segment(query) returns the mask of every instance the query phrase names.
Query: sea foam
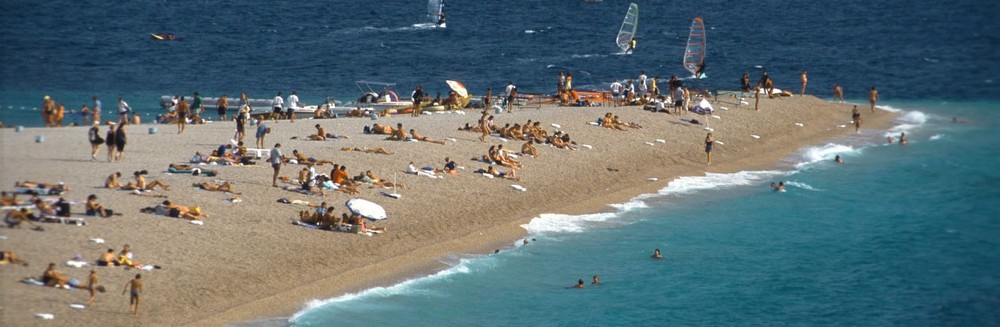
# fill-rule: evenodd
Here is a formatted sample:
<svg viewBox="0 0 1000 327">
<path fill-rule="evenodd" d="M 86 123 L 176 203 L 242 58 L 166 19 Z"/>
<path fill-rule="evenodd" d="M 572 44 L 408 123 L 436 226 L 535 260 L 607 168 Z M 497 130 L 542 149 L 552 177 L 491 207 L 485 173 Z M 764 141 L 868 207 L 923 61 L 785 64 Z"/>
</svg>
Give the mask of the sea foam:
<svg viewBox="0 0 1000 327">
<path fill-rule="evenodd" d="M 801 161 L 795 164 L 796 169 L 818 162 L 834 159 L 836 155 L 843 154 L 855 154 L 860 153 L 860 149 L 856 149 L 850 146 L 841 144 L 829 143 L 826 145 L 806 148 L 800 152 Z"/>
</svg>

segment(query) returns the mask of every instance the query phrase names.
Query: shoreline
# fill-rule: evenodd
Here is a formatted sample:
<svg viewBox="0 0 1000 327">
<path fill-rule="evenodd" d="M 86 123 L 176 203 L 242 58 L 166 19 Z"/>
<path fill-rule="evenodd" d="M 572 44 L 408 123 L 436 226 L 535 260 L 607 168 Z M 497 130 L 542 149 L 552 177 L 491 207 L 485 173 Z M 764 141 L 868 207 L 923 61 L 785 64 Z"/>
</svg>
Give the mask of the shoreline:
<svg viewBox="0 0 1000 327">
<path fill-rule="evenodd" d="M 482 254 L 509 247 L 528 233 L 520 226 L 543 213 L 583 214 L 610 210 L 607 204 L 624 203 L 641 194 L 655 193 L 677 177 L 773 168 L 784 158 L 801 149 L 850 134 L 834 125 L 845 122 L 850 105 L 837 105 L 812 97 L 762 101 L 766 109 L 758 114 L 743 107 L 717 112 L 723 119 L 710 122 L 725 145 L 717 148 L 716 164 L 706 168 L 697 146 L 705 130 L 676 122 L 677 117 L 640 111 L 637 107 L 566 108 L 552 106 L 497 115 L 499 122 L 518 122 L 539 117 L 544 124 L 559 122 L 578 142 L 595 145 L 593 150 L 566 151 L 540 146 L 540 159 L 521 158 L 528 168 L 519 171 L 528 192 L 511 192 L 504 183 L 476 176 L 470 171 L 480 167 L 467 159 L 464 149 L 482 153 L 489 144 L 509 144 L 512 149 L 519 143 L 479 143 L 471 133 L 452 130 L 462 123 L 475 120 L 474 111 L 467 115 L 436 115 L 416 119 L 405 117 L 384 119 L 411 125 L 437 139 L 456 134 L 459 141 L 443 146 L 420 144 L 400 146 L 377 140 L 355 140 L 359 125 L 371 123 L 366 119 L 316 120 L 323 125 L 336 125 L 331 132 L 351 135 L 351 139 L 334 144 L 361 143 L 394 147 L 394 156 L 376 158 L 348 153 L 332 152 L 339 162 L 351 162 L 351 174 L 370 165 L 381 169 L 381 176 L 406 166 L 405 158 L 423 158 L 418 165 L 438 165 L 442 154 L 451 152 L 458 164 L 469 167 L 458 176 L 437 180 L 406 176 L 404 198 L 417 198 L 406 206 L 377 197 L 391 214 L 407 209 L 382 225 L 391 228 L 387 234 L 359 238 L 286 226 L 293 213 L 291 207 L 272 204 L 275 196 L 304 197 L 269 189 L 262 181 L 270 168 L 220 168 L 226 175 L 232 172 L 240 191 L 247 193 L 246 187 L 263 187 L 260 193 L 246 196 L 264 199 L 251 210 L 249 205 L 202 204 L 211 215 L 202 231 L 225 240 L 249 232 L 250 243 L 228 240 L 212 242 L 185 234 L 198 232 L 172 219 L 151 219 L 130 209 L 154 202 L 142 199 L 131 205 L 114 197 L 135 198 L 124 194 L 101 197 L 113 208 L 124 208 L 123 226 L 112 226 L 100 221 L 82 228 L 107 228 L 106 234 L 130 234 L 130 227 L 151 235 L 140 251 L 141 257 L 170 264 L 171 271 L 153 272 L 153 283 L 168 283 L 169 278 L 155 275 L 188 274 L 211 281 L 183 278 L 173 282 L 199 294 L 185 295 L 181 289 L 165 293 L 170 300 L 155 298 L 144 324 L 174 324 L 160 319 L 171 317 L 186 325 L 220 325 L 245 322 L 264 317 L 286 317 L 303 309 L 308 301 L 322 300 L 424 276 L 449 267 L 440 260 L 454 254 Z M 619 132 L 583 125 L 608 110 L 645 125 L 644 129 Z M 281 258 L 306 244 L 331 239 L 349 249 L 332 251 L 340 260 L 313 258 L 308 252 Z M 171 144 L 187 145 L 182 154 L 172 156 L 174 163 L 189 157 L 197 145 L 199 150 L 215 147 L 209 142 L 171 137 Z M 193 260 L 174 260 L 176 255 L 213 256 L 231 268 L 213 266 L 208 273 Z M 54 290 L 22 287 L 5 278 L 0 285 L 26 295 L 40 293 L 45 297 L 66 296 Z M 883 111 L 865 119 L 867 129 L 886 129 L 897 114 Z M 78 179 L 76 189 L 88 192 L 107 175 L 107 168 L 92 176 Z M 308 133 L 313 121 L 271 124 L 281 129 L 294 129 L 299 137 Z M 13 249 L 23 257 L 68 251 L 49 251 L 33 241 L 26 243 L 28 251 Z M 72 314 L 92 323 L 128 321 L 114 315 L 109 318 L 86 313 L 90 310 Z M 7 175 L 0 182 L 7 183 L 27 172 L 22 168 L 10 168 L 12 159 L 0 160 Z M 79 238 L 90 233 L 64 227 L 31 236 L 69 232 Z M 138 165 L 159 162 L 164 167 L 163 159 L 147 153 Z M 171 185 L 183 186 L 191 177 L 156 176 L 173 180 Z M 275 217 L 253 219 L 246 215 L 262 209 Z M 183 231 L 174 238 L 157 235 L 170 227 Z M 128 156 L 124 163 L 114 163 L 124 174 L 133 165 Z M 452 196 L 420 192 L 450 188 Z M 114 281 L 127 274 L 101 270 Z M 643 145 L 657 137 L 668 139 L 666 144 Z M 13 318 L 7 313 L 3 321 L 26 322 L 30 317 Z M 795 129 L 790 121 L 805 120 L 807 128 Z M 171 125 L 160 128 L 162 138 L 172 134 Z M 170 194 L 184 202 L 197 201 L 190 196 Z M 338 206 L 345 195 L 326 196 Z M 79 270 L 59 269 L 79 279 Z M 220 130 L 211 127 L 191 126 L 189 130 Z M 75 160 L 62 158 L 62 165 L 77 165 Z M 108 238 L 113 247 L 126 240 Z M 195 197 L 215 194 L 192 191 Z M 249 228 L 245 230 L 228 226 L 236 223 Z M 221 290 L 205 287 L 216 281 Z M 83 252 L 88 259 L 97 253 L 89 250 Z M 658 177 L 658 182 L 645 182 L 646 177 Z M 472 199 L 475 206 L 458 208 Z M 288 142 L 287 135 L 270 138 Z M 760 141 L 748 138 L 750 134 L 761 135 Z M 544 180 L 556 181 L 565 185 L 545 184 Z M 204 301 L 225 299 L 221 305 Z M 240 246 L 251 255 L 232 250 Z M 161 255 L 153 248 L 167 246 Z M 371 198 L 371 192 L 363 189 L 363 197 Z M 426 216 L 441 220 L 421 222 Z M 621 172 L 611 173 L 604 169 L 613 167 Z M 74 200 L 86 194 L 71 193 Z M 3 142 L 5 151 L 13 142 Z M 686 118 L 703 118 L 689 113 Z M 295 170 L 282 168 L 285 175 Z M 227 207 L 235 212 L 222 214 Z M 417 145 L 421 151 L 408 151 Z"/>
</svg>

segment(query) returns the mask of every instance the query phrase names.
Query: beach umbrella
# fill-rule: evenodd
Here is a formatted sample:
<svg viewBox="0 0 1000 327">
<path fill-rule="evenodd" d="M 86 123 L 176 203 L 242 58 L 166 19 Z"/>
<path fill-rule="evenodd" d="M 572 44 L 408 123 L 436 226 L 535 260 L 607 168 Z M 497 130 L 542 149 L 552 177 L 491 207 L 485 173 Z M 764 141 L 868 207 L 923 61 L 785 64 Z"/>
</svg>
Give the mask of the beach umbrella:
<svg viewBox="0 0 1000 327">
<path fill-rule="evenodd" d="M 384 209 L 379 205 L 364 199 L 355 198 L 347 201 L 345 205 L 352 213 L 357 214 L 370 220 L 374 221 L 386 219 L 387 215 Z"/>
<path fill-rule="evenodd" d="M 463 98 L 468 96 L 468 92 L 465 86 L 461 83 L 457 81 L 450 80 L 446 80 L 446 82 L 452 90 L 456 92 L 458 96 L 463 97 Z"/>
</svg>

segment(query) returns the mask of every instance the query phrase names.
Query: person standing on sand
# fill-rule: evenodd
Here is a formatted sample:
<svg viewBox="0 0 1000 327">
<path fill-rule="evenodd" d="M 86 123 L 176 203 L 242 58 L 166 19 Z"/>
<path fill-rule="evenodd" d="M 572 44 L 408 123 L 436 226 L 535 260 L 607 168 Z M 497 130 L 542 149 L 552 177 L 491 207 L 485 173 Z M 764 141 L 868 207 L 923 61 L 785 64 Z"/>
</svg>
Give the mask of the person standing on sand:
<svg viewBox="0 0 1000 327">
<path fill-rule="evenodd" d="M 707 157 L 707 165 L 711 165 L 712 163 L 712 157 L 711 153 L 713 149 L 715 141 L 713 136 L 711 132 L 709 132 L 706 137 L 705 140 L 705 150 Z"/>
<path fill-rule="evenodd" d="M 567 92 L 572 91 L 572 77 L 571 73 L 567 72 L 566 75 L 564 86 L 564 91 Z"/>
<path fill-rule="evenodd" d="M 218 116 L 220 121 L 224 121 L 227 117 L 228 103 L 227 95 L 225 94 L 218 99 L 217 104 L 217 110 Z"/>
<path fill-rule="evenodd" d="M 92 269 L 88 278 L 88 281 L 86 285 L 86 289 L 88 290 L 90 295 L 86 303 L 87 307 L 88 306 L 92 305 L 96 297 L 96 291 L 104 291 L 104 288 L 98 285 L 99 280 L 96 271 Z"/>
<path fill-rule="evenodd" d="M 490 130 L 488 126 L 487 125 L 487 120 L 488 112 L 489 111 L 485 110 L 482 112 L 481 118 L 479 120 L 479 128 L 482 134 L 479 139 L 483 142 L 485 142 L 486 137 L 490 135 Z"/>
<path fill-rule="evenodd" d="M 876 88 L 876 87 L 872 86 L 869 92 L 870 109 L 873 114 L 875 111 L 875 107 L 876 103 L 879 98 L 878 92 Z"/>
<path fill-rule="evenodd" d="M 43 96 L 43 101 L 41 113 L 45 127 L 52 127 L 52 117 L 55 110 L 55 105 L 53 100 L 47 95 Z"/>
<path fill-rule="evenodd" d="M 860 111 L 857 107 L 856 104 L 852 110 L 852 120 L 856 128 L 856 133 L 860 133 L 860 128 L 862 120 L 861 117 Z"/>
<path fill-rule="evenodd" d="M 97 122 L 94 122 L 88 133 L 88 139 L 91 145 L 92 149 L 92 160 L 97 161 L 96 156 L 99 152 L 100 145 L 104 143 L 104 139 L 101 138 L 99 130 L 99 126 Z"/>
<path fill-rule="evenodd" d="M 256 140 L 256 147 L 263 150 L 265 142 L 265 137 L 268 131 L 268 129 L 265 124 L 263 117 L 257 118 L 257 123 L 258 127 L 255 134 Z"/>
<path fill-rule="evenodd" d="M 516 90 L 516 86 L 510 80 L 505 90 L 505 95 L 507 102 L 507 107 L 508 112 L 512 112 L 512 110 L 517 91 Z"/>
<path fill-rule="evenodd" d="M 124 154 L 124 148 L 127 142 L 127 133 L 126 135 L 125 125 L 121 125 L 116 129 L 115 136 L 115 143 L 116 151 L 115 160 L 119 161 L 123 160 Z"/>
<path fill-rule="evenodd" d="M 559 73 L 557 88 L 557 94 L 562 94 L 565 89 L 564 88 L 566 78 L 565 77 L 565 72 L 561 71 Z"/>
<path fill-rule="evenodd" d="M 657 80 L 661 79 L 660 78 L 659 76 L 654 76 L 650 81 L 650 92 L 652 93 L 652 97 L 656 98 L 657 97 L 659 96 L 659 89 L 657 84 Z"/>
<path fill-rule="evenodd" d="M 283 156 L 280 150 L 281 147 L 280 143 L 276 143 L 270 152 L 270 156 L 268 160 L 271 163 L 273 170 L 272 187 L 277 187 L 277 180 L 280 170 L 281 166 L 285 161 Z"/>
<path fill-rule="evenodd" d="M 638 91 L 637 96 L 639 97 L 643 97 L 646 93 L 648 88 L 647 87 L 647 78 L 648 78 L 644 71 L 641 71 L 639 76 L 637 80 L 638 84 Z"/>
<path fill-rule="evenodd" d="M 236 124 L 236 132 L 235 139 L 239 142 L 243 142 L 245 137 L 245 126 L 248 113 L 241 108 L 235 116 L 234 120 Z"/>
<path fill-rule="evenodd" d="M 109 163 L 113 161 L 116 148 L 116 142 L 115 123 L 110 121 L 109 122 L 109 129 L 106 135 L 105 142 L 107 147 L 108 155 L 107 157 Z"/>
<path fill-rule="evenodd" d="M 411 117 L 417 117 L 420 113 L 419 111 L 421 102 L 424 96 L 422 85 L 418 84 L 412 94 L 413 109 L 411 113 Z"/>
<path fill-rule="evenodd" d="M 131 110 L 130 106 L 124 101 L 123 97 L 119 97 L 117 102 L 118 104 L 118 108 L 119 120 L 118 122 L 119 126 L 123 126 L 129 124 L 129 114 Z"/>
<path fill-rule="evenodd" d="M 142 287 L 141 274 L 136 274 L 136 276 L 132 279 L 127 282 L 123 290 L 122 295 L 131 289 L 129 305 L 131 314 L 136 317 L 138 309 L 140 300 L 140 296 L 142 292 Z"/>
<path fill-rule="evenodd" d="M 807 71 L 805 70 L 803 70 L 800 77 L 801 81 L 802 88 L 800 94 L 800 95 L 804 95 L 806 89 L 808 77 L 807 75 Z"/>
<path fill-rule="evenodd" d="M 294 122 L 294 110 L 301 107 L 298 96 L 296 91 L 292 91 L 292 93 L 288 97 L 288 105 L 285 111 L 287 118 L 290 122 Z"/>
<path fill-rule="evenodd" d="M 272 114 L 272 120 L 276 121 L 282 114 L 283 110 L 284 100 L 282 97 L 282 93 L 279 91 L 274 99 L 273 98 L 272 105 L 273 109 Z"/>
<path fill-rule="evenodd" d="M 754 90 L 755 103 L 754 104 L 755 111 L 759 111 L 759 105 L 760 95 L 761 85 L 758 83 Z"/>
<path fill-rule="evenodd" d="M 742 77 L 741 80 L 741 92 L 749 92 L 751 88 L 750 80 L 750 76 L 748 72 L 745 72 Z"/>
<path fill-rule="evenodd" d="M 834 89 L 833 94 L 833 100 L 839 100 L 839 103 L 844 103 L 844 95 L 842 87 L 838 84 L 834 83 L 836 84 L 833 84 Z"/>
<path fill-rule="evenodd" d="M 96 95 L 92 97 L 93 103 L 92 110 L 93 116 L 93 120 L 99 123 L 100 125 L 101 119 L 102 104 L 101 102 Z"/>
<path fill-rule="evenodd" d="M 180 97 L 180 98 L 176 107 L 178 132 L 178 134 L 182 134 L 186 126 L 186 122 L 187 116 L 190 110 L 189 106 L 186 102 L 184 97 Z"/>
<path fill-rule="evenodd" d="M 491 108 L 492 102 L 492 88 L 488 86 L 487 90 L 486 95 L 484 99 L 484 110 L 488 110 Z"/>
<path fill-rule="evenodd" d="M 192 113 L 200 117 L 204 115 L 204 111 L 202 98 L 200 96 L 199 92 L 193 92 L 193 98 L 192 103 L 190 107 Z"/>
</svg>

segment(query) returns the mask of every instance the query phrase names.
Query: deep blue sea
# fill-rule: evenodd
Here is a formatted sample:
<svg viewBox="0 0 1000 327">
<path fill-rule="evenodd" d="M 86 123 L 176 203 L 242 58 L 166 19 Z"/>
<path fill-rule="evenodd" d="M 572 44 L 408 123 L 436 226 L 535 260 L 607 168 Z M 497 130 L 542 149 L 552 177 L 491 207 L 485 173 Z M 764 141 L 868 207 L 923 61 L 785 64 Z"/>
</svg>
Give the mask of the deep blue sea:
<svg viewBox="0 0 1000 327">
<path fill-rule="evenodd" d="M 475 95 L 513 80 L 522 92 L 552 93 L 559 70 L 573 73 L 576 89 L 636 77 L 642 69 L 652 76 L 688 75 L 680 64 L 691 18 L 701 16 L 707 27 L 707 79 L 690 82 L 700 89 L 736 89 L 743 71 L 756 78 L 765 67 L 779 86 L 797 90 L 800 70 L 809 70 L 809 93 L 829 98 L 833 82 L 843 85 L 849 99 L 865 99 L 868 87 L 877 86 L 887 109 L 903 111 L 892 131 L 872 131 L 807 148 L 777 164 L 774 170 L 687 177 L 672 181 L 657 194 L 643 195 L 609 213 L 579 216 L 543 215 L 525 226 L 535 242 L 490 256 L 453 255 L 449 270 L 396 285 L 311 303 L 289 321 L 295 325 L 532 326 L 768 325 L 825 326 L 1000 326 L 1000 217 L 993 205 L 1000 203 L 1000 171 L 995 163 L 1000 154 L 1000 18 L 1000 1 L 951 1 L 640 1 L 638 48 L 631 56 L 619 55 L 613 40 L 629 3 L 625 1 L 447 1 L 448 29 L 428 26 L 424 1 L 244 1 L 0 1 L 0 120 L 7 125 L 40 126 L 37 108 L 46 94 L 76 110 L 94 95 L 102 98 L 107 116 L 120 95 L 141 113 L 158 114 L 158 96 L 199 92 L 207 97 L 244 92 L 257 99 L 297 90 L 305 103 L 332 97 L 348 103 L 360 94 L 353 81 L 374 80 L 398 83 L 397 90 L 406 95 L 419 83 L 431 92 L 446 92 L 445 79 L 462 80 Z M 909 146 L 884 145 L 885 134 L 910 134 Z M 153 41 L 151 32 L 171 32 L 184 38 L 173 42 Z M 766 185 L 779 180 L 788 182 L 787 192 L 773 193 Z M 566 289 L 581 277 L 589 283 L 585 289 Z M 654 247 L 663 250 L 664 260 L 648 259 Z M 838 153 L 847 160 L 842 166 L 829 161 Z M 601 286 L 588 285 L 594 274 L 601 276 Z"/>
</svg>

